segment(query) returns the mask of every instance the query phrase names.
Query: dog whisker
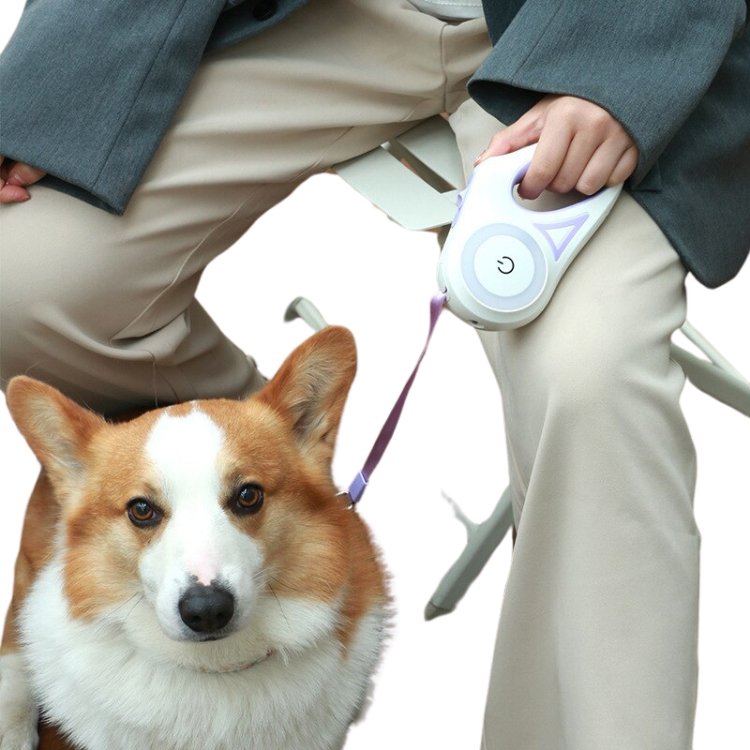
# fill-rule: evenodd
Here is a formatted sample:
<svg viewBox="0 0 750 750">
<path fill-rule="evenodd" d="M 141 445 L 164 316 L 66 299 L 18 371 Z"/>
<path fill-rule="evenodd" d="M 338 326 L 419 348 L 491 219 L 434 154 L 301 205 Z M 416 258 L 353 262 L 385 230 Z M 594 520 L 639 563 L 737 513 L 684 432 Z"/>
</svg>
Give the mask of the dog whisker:
<svg viewBox="0 0 750 750">
<path fill-rule="evenodd" d="M 138 594 L 138 592 L 134 592 L 131 596 L 101 618 L 98 622 L 97 634 L 98 634 L 109 626 L 110 622 L 120 610 L 135 598 Z"/>
<path fill-rule="evenodd" d="M 272 586 L 269 581 L 268 587 L 271 591 L 278 605 L 282 615 L 287 623 L 287 627 L 291 630 L 291 625 L 288 620 L 278 597 Z"/>
<path fill-rule="evenodd" d="M 290 590 L 295 591 L 299 593 L 307 593 L 305 590 L 295 587 L 288 583 L 278 578 L 273 576 L 269 576 L 269 578 L 277 583 L 278 585 Z"/>
<path fill-rule="evenodd" d="M 133 606 L 129 611 L 125 618 L 123 619 L 123 623 L 127 620 L 134 610 L 141 602 L 144 598 L 145 595 L 142 594 Z"/>
</svg>

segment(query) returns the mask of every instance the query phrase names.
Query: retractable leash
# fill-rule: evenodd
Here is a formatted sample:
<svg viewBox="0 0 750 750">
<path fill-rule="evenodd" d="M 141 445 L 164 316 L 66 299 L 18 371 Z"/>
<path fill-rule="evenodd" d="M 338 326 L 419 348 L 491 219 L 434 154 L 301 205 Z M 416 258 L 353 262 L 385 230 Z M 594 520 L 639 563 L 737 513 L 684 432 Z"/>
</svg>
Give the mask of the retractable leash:
<svg viewBox="0 0 750 750">
<path fill-rule="evenodd" d="M 348 489 L 340 494 L 349 496 L 351 508 L 355 508 L 393 435 L 407 397 L 428 347 L 444 304 L 458 317 L 479 330 L 509 330 L 528 324 L 544 310 L 564 273 L 610 211 L 622 189 L 622 185 L 602 189 L 593 196 L 566 207 L 544 212 L 530 210 L 519 204 L 514 194 L 515 188 L 525 176 L 536 148 L 536 143 L 507 155 L 490 157 L 475 168 L 465 189 L 458 194 L 458 208 L 441 254 L 438 269 L 439 292 L 430 301 L 430 327 L 425 345 L 414 369 L 378 436 L 365 464 Z"/>
</svg>

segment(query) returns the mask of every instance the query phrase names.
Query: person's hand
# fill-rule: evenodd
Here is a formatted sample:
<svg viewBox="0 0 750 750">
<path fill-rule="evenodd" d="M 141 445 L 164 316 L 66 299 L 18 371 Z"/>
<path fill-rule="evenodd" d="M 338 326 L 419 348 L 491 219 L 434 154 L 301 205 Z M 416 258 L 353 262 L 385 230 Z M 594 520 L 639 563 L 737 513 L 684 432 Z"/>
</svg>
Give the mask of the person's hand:
<svg viewBox="0 0 750 750">
<path fill-rule="evenodd" d="M 21 202 L 28 200 L 31 196 L 24 186 L 30 185 L 41 179 L 47 173 L 20 162 L 12 162 L 0 154 L 0 204 L 4 203 Z"/>
<path fill-rule="evenodd" d="M 639 151 L 632 138 L 618 121 L 604 109 L 593 103 L 573 96 L 547 95 L 513 124 L 494 135 L 487 149 L 476 159 L 475 166 L 491 156 L 506 154 L 538 141 L 531 164 L 519 187 L 519 194 L 526 199 L 535 199 L 545 190 L 557 193 L 566 193 L 574 189 L 586 195 L 591 195 L 603 187 L 619 184 L 629 177 L 637 166 Z"/>
</svg>

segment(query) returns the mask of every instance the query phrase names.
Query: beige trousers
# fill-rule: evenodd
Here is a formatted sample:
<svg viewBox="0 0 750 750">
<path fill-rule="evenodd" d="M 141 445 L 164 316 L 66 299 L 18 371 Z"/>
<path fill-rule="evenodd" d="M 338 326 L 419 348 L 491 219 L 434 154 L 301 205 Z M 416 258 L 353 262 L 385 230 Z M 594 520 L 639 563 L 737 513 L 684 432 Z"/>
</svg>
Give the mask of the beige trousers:
<svg viewBox="0 0 750 750">
<path fill-rule="evenodd" d="M 504 600 L 487 707 L 483 748 L 487 750 L 690 750 L 696 696 L 699 536 L 693 517 L 694 451 L 678 402 L 684 375 L 669 357 L 669 338 L 685 316 L 684 266 L 654 223 L 628 195 L 623 195 L 605 224 L 570 269 L 542 317 L 520 331 L 479 334 L 502 390 L 518 538 Z M 465 84 L 490 49 L 483 19 L 448 24 L 418 11 L 406 0 L 316 0 L 270 31 L 205 58 L 124 217 L 116 217 L 56 191 L 37 186 L 30 202 L 2 207 L 1 371 L 3 387 L 13 375 L 27 371 L 102 412 L 211 396 L 240 396 L 261 386 L 259 373 L 193 298 L 205 265 L 235 242 L 261 214 L 287 196 L 304 178 L 370 149 L 432 115 L 448 111 L 467 169 L 501 125 L 466 98 Z"/>
</svg>

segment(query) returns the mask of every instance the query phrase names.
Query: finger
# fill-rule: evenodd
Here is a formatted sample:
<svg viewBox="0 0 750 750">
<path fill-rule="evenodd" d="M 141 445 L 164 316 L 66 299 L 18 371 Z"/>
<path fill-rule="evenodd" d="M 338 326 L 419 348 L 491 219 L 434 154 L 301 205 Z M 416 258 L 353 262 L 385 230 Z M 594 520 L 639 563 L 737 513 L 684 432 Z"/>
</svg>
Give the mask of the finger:
<svg viewBox="0 0 750 750">
<path fill-rule="evenodd" d="M 607 140 L 598 148 L 589 161 L 576 185 L 578 191 L 586 195 L 592 195 L 604 186 L 612 175 L 621 158 L 627 149 L 621 143 L 611 140 Z"/>
<path fill-rule="evenodd" d="M 42 170 L 35 168 L 23 163 L 18 162 L 10 168 L 7 180 L 7 185 L 12 185 L 21 186 L 33 184 L 42 178 L 46 173 Z"/>
<path fill-rule="evenodd" d="M 4 159 L 5 159 L 4 155 L 0 154 L 0 192 L 5 185 L 5 181 L 3 177 L 4 171 L 3 167 Z"/>
<path fill-rule="evenodd" d="M 539 141 L 530 166 L 518 189 L 519 194 L 526 199 L 536 199 L 556 177 L 564 161 L 572 140 L 572 130 L 567 126 L 562 124 L 558 127 L 544 127 L 540 136 Z"/>
<path fill-rule="evenodd" d="M 4 204 L 16 202 L 22 202 L 29 199 L 30 195 L 25 188 L 18 186 L 6 184 L 0 188 L 0 204 Z"/>
<path fill-rule="evenodd" d="M 564 194 L 574 189 L 590 160 L 602 141 L 589 131 L 577 131 L 573 137 L 563 163 L 554 179 L 549 185 L 547 189 L 553 192 Z"/>
<path fill-rule="evenodd" d="M 606 183 L 607 186 L 613 186 L 622 183 L 633 174 L 637 166 L 639 155 L 639 151 L 636 145 L 632 145 L 627 149 L 618 162 Z"/>
<path fill-rule="evenodd" d="M 487 148 L 478 156 L 474 162 L 475 166 L 479 164 L 490 157 L 509 153 L 530 144 L 535 141 L 536 137 L 532 123 L 522 123 L 519 121 L 494 135 Z"/>
<path fill-rule="evenodd" d="M 480 154 L 475 161 L 475 166 L 489 157 L 509 153 L 537 141 L 543 126 L 543 109 L 537 104 L 514 123 L 493 136 L 487 149 Z"/>
</svg>

